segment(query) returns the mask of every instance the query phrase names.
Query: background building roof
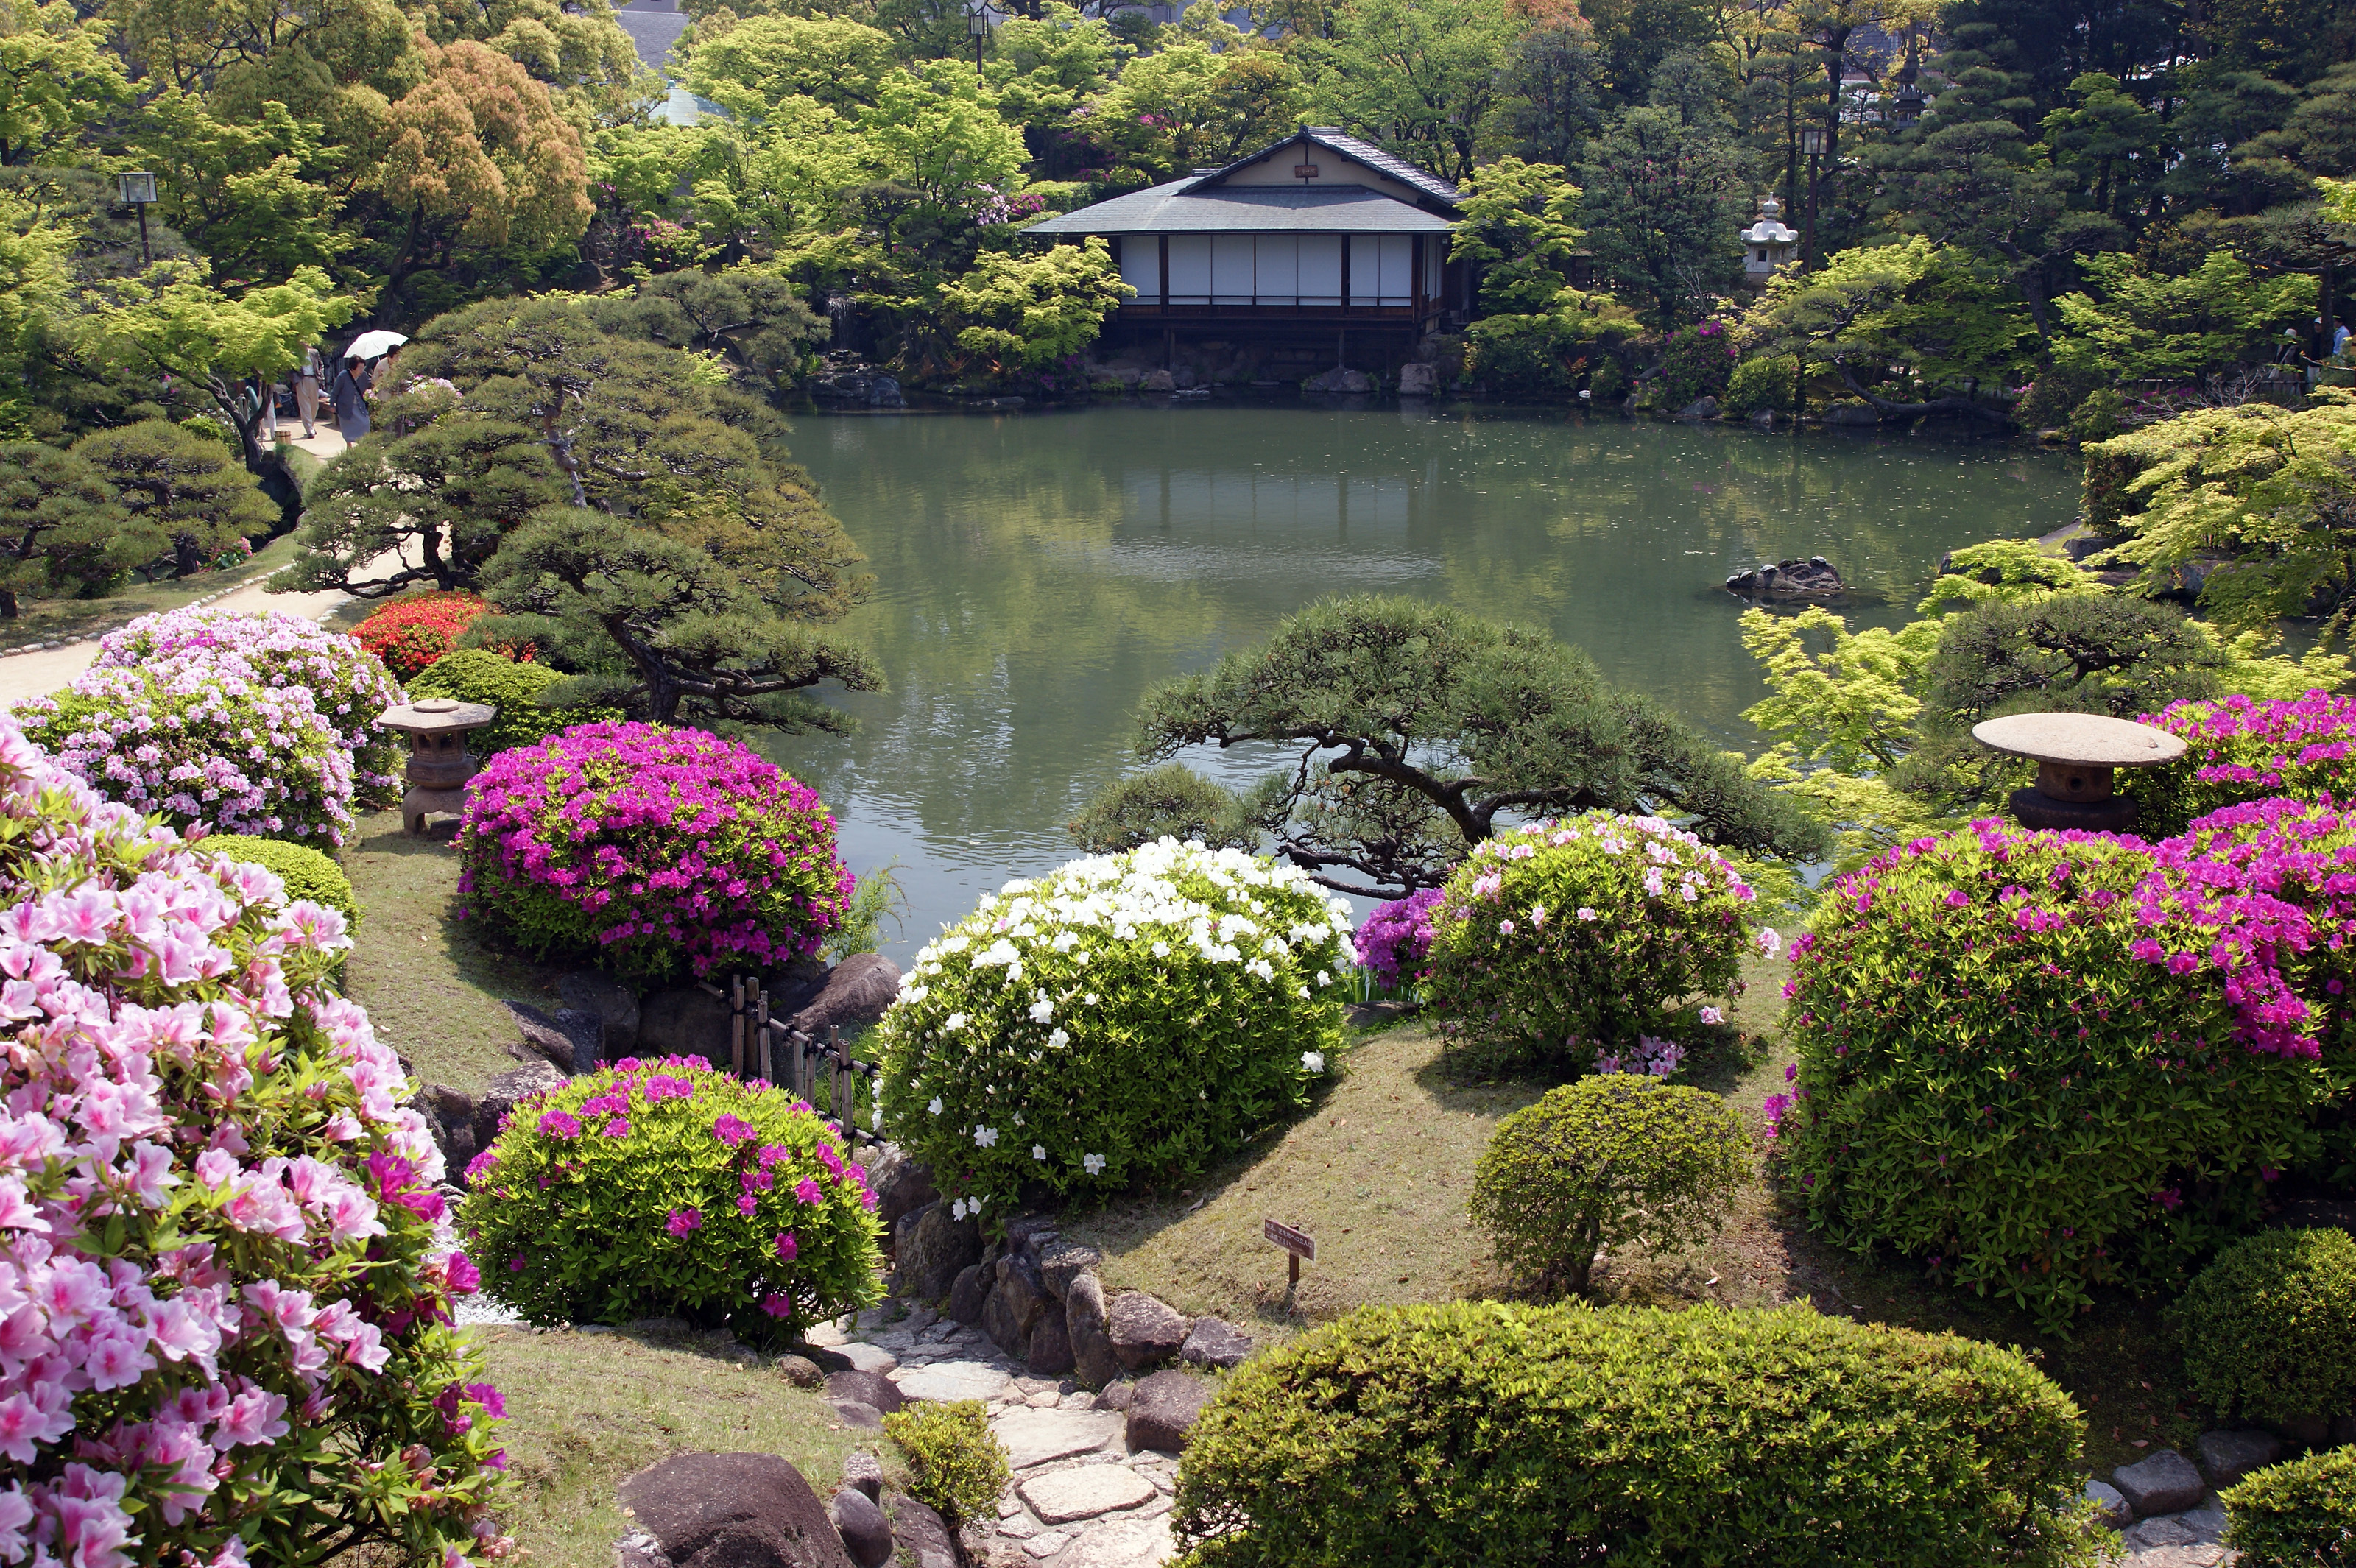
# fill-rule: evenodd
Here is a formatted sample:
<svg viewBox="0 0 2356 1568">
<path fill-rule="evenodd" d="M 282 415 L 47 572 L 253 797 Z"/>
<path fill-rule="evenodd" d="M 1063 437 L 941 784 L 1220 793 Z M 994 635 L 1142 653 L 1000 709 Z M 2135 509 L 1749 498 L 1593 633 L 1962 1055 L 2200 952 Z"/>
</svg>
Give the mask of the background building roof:
<svg viewBox="0 0 2356 1568">
<path fill-rule="evenodd" d="M 1108 235 L 1172 232 L 1448 233 L 1453 221 L 1362 186 L 1297 189 L 1280 187 L 1219 187 L 1213 176 L 1189 176 L 1028 225 L 1023 232 L 1044 235 Z"/>
</svg>

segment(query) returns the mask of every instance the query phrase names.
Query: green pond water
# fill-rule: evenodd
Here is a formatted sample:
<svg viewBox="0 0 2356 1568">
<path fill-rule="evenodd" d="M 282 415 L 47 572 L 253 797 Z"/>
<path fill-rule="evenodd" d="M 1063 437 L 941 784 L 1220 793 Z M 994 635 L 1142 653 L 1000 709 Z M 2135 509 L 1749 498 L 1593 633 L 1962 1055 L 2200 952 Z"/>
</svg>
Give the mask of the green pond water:
<svg viewBox="0 0 2356 1568">
<path fill-rule="evenodd" d="M 1287 613 L 1327 593 L 1371 590 L 1425 598 L 1540 626 L 1586 649 L 1610 680 L 1654 694 L 1728 745 L 1754 751 L 1760 739 L 1740 715 L 1764 689 L 1737 635 L 1741 604 L 1719 587 L 1727 573 L 1777 558 L 1824 554 L 1857 589 L 1853 625 L 1904 620 L 1948 548 L 2056 528 L 2075 511 L 2076 473 L 2067 459 L 2008 443 L 1930 438 L 1805 437 L 1508 412 L 1192 405 L 1047 412 L 805 417 L 794 447 L 872 562 L 877 592 L 844 628 L 873 650 L 891 685 L 888 694 L 833 696 L 861 720 L 856 735 L 782 737 L 765 745 L 837 811 L 844 859 L 861 873 L 896 859 L 911 909 L 892 953 L 905 955 L 1008 878 L 1048 869 L 1074 854 L 1062 826 L 1101 784 L 1131 768 L 1130 714 L 1146 686 L 1261 640 Z M 1274 765 L 1276 752 L 1187 759 L 1237 783 Z"/>
</svg>

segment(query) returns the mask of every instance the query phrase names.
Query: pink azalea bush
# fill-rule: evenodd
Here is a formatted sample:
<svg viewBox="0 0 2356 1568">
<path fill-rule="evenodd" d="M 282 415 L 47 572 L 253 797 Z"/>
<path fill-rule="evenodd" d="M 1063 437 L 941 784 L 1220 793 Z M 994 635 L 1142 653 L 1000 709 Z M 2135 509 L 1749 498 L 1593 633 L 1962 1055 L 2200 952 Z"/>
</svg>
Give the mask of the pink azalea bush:
<svg viewBox="0 0 2356 1568">
<path fill-rule="evenodd" d="M 265 688 L 308 690 L 319 715 L 350 757 L 359 798 L 369 804 L 390 804 L 399 799 L 402 741 L 375 724 L 378 715 L 404 700 L 402 689 L 383 663 L 354 636 L 330 631 L 301 616 L 276 612 L 255 614 L 214 609 L 185 609 L 140 617 L 103 638 L 93 668 L 153 669 L 187 663 Z"/>
<path fill-rule="evenodd" d="M 172 826 L 339 846 L 353 825 L 354 778 L 351 757 L 302 687 L 275 688 L 197 660 L 168 660 L 150 668 L 94 667 L 80 674 L 64 692 L 19 703 L 14 716 L 35 742 L 49 752 L 57 763 L 112 801 L 166 818 Z"/>
<path fill-rule="evenodd" d="M 287 902 L 275 875 L 213 855 L 96 794 L 0 720 L 0 1011 L 8 1038 L 0 1114 L 0 1561 L 89 1568 L 313 1562 L 330 1543 L 381 1544 L 410 1561 L 455 1564 L 512 1552 L 485 1512 L 503 1462 L 496 1438 L 502 1403 L 449 1321 L 452 1298 L 476 1287 L 475 1265 L 435 1242 L 441 1163 L 392 1052 L 375 1039 L 364 1011 L 325 984 L 348 941 L 340 915 L 312 902 Z"/>
<path fill-rule="evenodd" d="M 676 1314 L 699 1324 L 725 1325 L 745 1341 L 781 1340 L 873 1300 L 879 1293 L 877 1200 L 841 1129 L 782 1090 L 716 1071 L 700 1057 L 625 1061 L 517 1104 L 494 1143 L 468 1165 L 471 1189 L 457 1221 L 473 1254 L 481 1260 L 490 1295 L 536 1321 L 625 1321 Z"/>
<path fill-rule="evenodd" d="M 1357 958 L 1384 987 L 1396 987 L 1416 978 L 1430 945 L 1432 912 L 1441 901 L 1441 889 L 1421 889 L 1404 899 L 1379 904 L 1357 928 L 1353 941 Z"/>
<path fill-rule="evenodd" d="M 594 954 L 604 966 L 648 979 L 769 967 L 814 952 L 844 914 L 856 880 L 835 855 L 833 819 L 815 793 L 744 746 L 701 731 L 615 721 L 575 726 L 541 742 L 503 751 L 475 778 L 458 837 L 466 916 L 532 954 Z"/>
<path fill-rule="evenodd" d="M 1660 818 L 1597 812 L 1558 822 L 1542 822 L 1483 841 L 1453 874 L 1431 916 L 1425 995 L 1445 1037 L 1518 1056 L 1609 1072 L 1630 1066 L 1653 1073 L 1665 1059 L 1672 1070 L 1681 1051 L 1676 1038 L 1704 1022 L 1691 998 L 1735 992 L 1741 954 L 1754 941 L 1771 951 L 1779 940 L 1770 929 L 1753 935 L 1750 916 L 1753 892 L 1715 849 Z"/>
<path fill-rule="evenodd" d="M 2322 1152 L 2316 1115 L 2342 1093 L 2354 1066 L 2345 1003 L 2356 930 L 2356 825 L 2323 803 L 2276 800 L 2234 806 L 2157 846 L 2126 836 L 2024 832 L 1995 821 L 1905 845 L 1837 882 L 1804 937 L 1794 943 L 1788 1019 L 1800 1059 L 1766 1108 L 1794 1190 L 1819 1231 L 1858 1249 L 1886 1247 L 1920 1259 L 1932 1274 L 2015 1302 L 2055 1328 L 2089 1305 L 2095 1286 L 2179 1285 L 2190 1262 L 2258 1220 L 2269 1182 Z"/>
<path fill-rule="evenodd" d="M 2178 763 L 2161 768 L 2134 770 L 2126 781 L 2141 811 L 2140 829 L 2149 837 L 2181 831 L 2191 820 L 2232 805 L 2277 796 L 2313 798 L 2327 792 L 2345 800 L 2356 790 L 2356 769 L 2349 763 L 2356 734 L 2356 698 L 2312 690 L 2295 699 L 2254 699 L 2244 695 L 2177 703 L 2144 720 L 2187 741 L 2187 754 Z"/>
</svg>

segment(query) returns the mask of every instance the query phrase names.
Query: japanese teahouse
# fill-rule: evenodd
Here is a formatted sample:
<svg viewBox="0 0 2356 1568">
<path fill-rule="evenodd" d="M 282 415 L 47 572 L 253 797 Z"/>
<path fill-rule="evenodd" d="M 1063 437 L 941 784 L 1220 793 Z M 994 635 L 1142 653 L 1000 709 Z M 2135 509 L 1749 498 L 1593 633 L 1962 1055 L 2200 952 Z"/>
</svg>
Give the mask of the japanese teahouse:
<svg viewBox="0 0 2356 1568">
<path fill-rule="evenodd" d="M 1235 162 L 1031 224 L 1025 233 L 1059 238 L 1106 237 L 1135 296 L 1106 325 L 1107 340 L 1134 347 L 1159 336 L 1165 362 L 1177 336 L 1321 338 L 1344 356 L 1352 341 L 1370 333 L 1401 345 L 1470 319 L 1472 294 L 1468 268 L 1448 259 L 1449 237 L 1460 216 L 1461 193 L 1445 180 L 1336 128 L 1313 126 Z"/>
</svg>

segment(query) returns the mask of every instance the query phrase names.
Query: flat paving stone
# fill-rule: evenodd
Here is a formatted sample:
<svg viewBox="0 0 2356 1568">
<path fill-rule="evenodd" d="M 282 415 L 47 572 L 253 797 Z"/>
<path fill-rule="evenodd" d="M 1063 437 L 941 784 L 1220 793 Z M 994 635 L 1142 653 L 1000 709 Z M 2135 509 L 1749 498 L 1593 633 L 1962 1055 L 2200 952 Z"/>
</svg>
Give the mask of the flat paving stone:
<svg viewBox="0 0 2356 1568">
<path fill-rule="evenodd" d="M 1035 1537 L 1024 1543 L 1023 1550 L 1033 1558 L 1044 1560 L 1061 1551 L 1070 1538 L 1063 1533 L 1051 1531 Z"/>
<path fill-rule="evenodd" d="M 1110 1463 L 1050 1472 L 1026 1479 L 1019 1488 L 1022 1498 L 1044 1524 L 1058 1525 L 1133 1508 L 1159 1495 L 1151 1483 L 1125 1467 Z"/>
<path fill-rule="evenodd" d="M 1077 1550 L 1088 1568 L 1155 1568 L 1177 1556 L 1176 1546 L 1166 1516 L 1149 1519 L 1126 1516 L 1090 1526 L 1082 1533 Z"/>
<path fill-rule="evenodd" d="M 898 1367 L 899 1363 L 895 1357 L 888 1351 L 873 1344 L 853 1340 L 840 1346 L 840 1353 L 848 1359 L 856 1371 L 879 1374 L 889 1374 Z"/>
<path fill-rule="evenodd" d="M 1124 1419 L 1115 1413 L 1050 1411 L 1018 1405 L 1001 1413 L 991 1420 L 991 1426 L 1008 1448 L 1010 1467 L 1017 1472 L 1058 1459 L 1101 1451 L 1119 1437 Z"/>
<path fill-rule="evenodd" d="M 946 1360 L 916 1370 L 901 1370 L 890 1374 L 905 1396 L 910 1399 L 946 1402 L 967 1400 L 986 1401 L 995 1397 L 1009 1386 L 1011 1380 L 1004 1371 L 982 1362 L 965 1360 Z"/>
</svg>

